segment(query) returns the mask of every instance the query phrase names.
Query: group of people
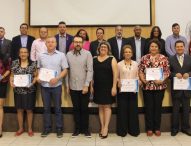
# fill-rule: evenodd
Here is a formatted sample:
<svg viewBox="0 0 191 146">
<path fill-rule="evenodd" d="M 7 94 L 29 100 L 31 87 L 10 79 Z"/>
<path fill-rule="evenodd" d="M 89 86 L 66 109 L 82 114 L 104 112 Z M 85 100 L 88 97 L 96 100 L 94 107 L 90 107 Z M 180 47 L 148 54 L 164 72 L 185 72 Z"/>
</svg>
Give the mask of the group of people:
<svg viewBox="0 0 191 146">
<path fill-rule="evenodd" d="M 19 136 L 24 132 L 23 121 L 23 114 L 25 110 L 27 114 L 28 130 L 29 137 L 34 135 L 32 128 L 33 114 L 33 109 L 35 108 L 36 96 L 36 84 L 39 83 L 40 85 L 44 111 L 44 129 L 41 136 L 46 137 L 52 131 L 51 116 L 51 101 L 53 101 L 55 116 L 56 131 L 58 139 L 63 136 L 63 116 L 61 106 L 61 101 L 63 78 L 65 81 L 67 92 L 71 97 L 73 108 L 73 113 L 75 126 L 72 138 L 84 133 L 85 137 L 92 137 L 89 128 L 89 119 L 88 106 L 90 94 L 94 95 L 93 101 L 98 104 L 100 124 L 100 129 L 99 136 L 103 139 L 108 137 L 110 119 L 112 114 L 111 105 L 117 101 L 117 135 L 124 137 L 128 133 L 133 136 L 138 136 L 140 132 L 139 125 L 137 92 L 121 92 L 122 86 L 122 80 L 131 79 L 138 80 L 139 85 L 143 91 L 143 95 L 145 111 L 145 125 L 147 136 L 152 136 L 153 132 L 157 136 L 161 135 L 160 127 L 161 123 L 161 115 L 162 103 L 168 79 L 170 78 L 173 86 L 173 78 L 184 79 L 188 79 L 191 75 L 191 58 L 189 55 L 187 39 L 179 34 L 180 30 L 180 26 L 176 23 L 172 25 L 173 34 L 167 37 L 166 41 L 161 38 L 162 34 L 159 26 L 154 26 L 151 31 L 150 37 L 146 39 L 141 36 L 141 26 L 134 26 L 134 36 L 127 38 L 123 38 L 123 30 L 122 26 L 116 26 L 115 31 L 116 35 L 108 40 L 104 40 L 104 29 L 99 27 L 96 31 L 97 40 L 89 42 L 89 38 L 85 29 L 80 29 L 75 36 L 69 35 L 66 31 L 66 23 L 62 21 L 58 25 L 59 34 L 48 37 L 48 29 L 42 26 L 39 30 L 40 38 L 36 39 L 28 34 L 28 25 L 25 23 L 21 24 L 20 29 L 21 34 L 13 38 L 11 42 L 4 37 L 5 33 L 5 29 L 0 26 L 0 137 L 2 137 L 3 111 L 3 105 L 5 100 L 8 81 L 14 90 L 14 101 L 17 113 L 19 129 L 14 135 Z M 189 123 L 189 115 L 191 91 L 187 90 L 174 90 L 172 86 L 171 93 L 173 106 L 171 135 L 174 136 L 179 132 L 179 113 L 181 104 L 183 111 L 181 131 L 191 136 L 191 131 Z M 161 68 L 162 72 L 163 78 L 158 80 L 147 80 L 145 71 L 149 68 Z M 25 87 L 17 87 L 14 83 L 14 75 L 24 75 L 28 73 L 31 77 L 31 82 Z M 43 68 L 56 71 L 56 76 L 47 81 L 41 80 L 40 73 Z"/>
</svg>

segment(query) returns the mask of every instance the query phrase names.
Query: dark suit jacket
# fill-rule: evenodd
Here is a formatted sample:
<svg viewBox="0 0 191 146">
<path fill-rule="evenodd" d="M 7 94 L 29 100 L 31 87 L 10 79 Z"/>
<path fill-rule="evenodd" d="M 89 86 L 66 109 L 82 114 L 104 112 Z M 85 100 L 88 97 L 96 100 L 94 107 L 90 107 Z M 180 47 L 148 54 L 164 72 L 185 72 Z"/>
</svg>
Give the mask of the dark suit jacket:
<svg viewBox="0 0 191 146">
<path fill-rule="evenodd" d="M 68 52 L 71 44 L 73 40 L 73 36 L 72 36 L 68 34 L 66 34 L 66 54 Z M 58 34 L 56 35 L 55 35 L 57 43 L 57 45 L 56 49 L 59 50 L 59 34 Z"/>
<path fill-rule="evenodd" d="M 160 52 L 160 54 L 162 54 L 167 57 L 168 57 L 165 49 L 165 40 L 164 39 L 160 39 L 159 41 L 161 45 Z M 149 54 L 149 43 L 152 39 L 151 38 L 147 38 L 146 41 L 144 51 L 144 55 Z"/>
<path fill-rule="evenodd" d="M 90 43 L 90 51 L 93 57 L 99 55 L 97 53 L 97 49 L 100 42 L 97 40 L 93 41 Z M 105 41 L 105 40 L 104 39 L 104 41 Z"/>
<path fill-rule="evenodd" d="M 116 58 L 117 62 L 121 61 L 123 59 L 122 50 L 123 46 L 127 44 L 127 39 L 123 38 L 122 39 L 122 43 L 120 57 L 119 59 L 119 49 L 117 44 L 117 40 L 116 37 L 111 37 L 113 38 L 108 39 L 108 41 L 111 46 L 111 51 L 112 55 Z"/>
<path fill-rule="evenodd" d="M 2 45 L 0 49 L 0 52 L 4 55 L 5 55 L 9 58 L 10 58 L 11 46 L 11 41 L 7 39 L 4 38 Z"/>
<path fill-rule="evenodd" d="M 183 75 L 184 73 L 188 73 L 191 78 L 191 56 L 190 56 L 186 54 L 184 56 L 183 66 L 181 67 L 178 60 L 176 55 L 173 56 L 169 58 L 170 68 L 171 74 L 170 76 L 171 80 L 171 84 L 172 90 L 171 88 L 172 99 L 175 98 L 181 98 L 182 94 L 184 93 L 186 97 L 189 97 L 187 98 L 191 97 L 191 91 L 187 90 L 173 90 L 173 77 L 175 77 L 177 73 L 181 73 Z"/>
<path fill-rule="evenodd" d="M 131 45 L 132 49 L 133 49 L 133 53 L 132 60 L 136 61 L 136 48 L 134 36 L 127 38 L 127 44 Z M 143 37 L 141 37 L 141 58 L 144 54 L 145 40 L 147 40 Z"/>
<path fill-rule="evenodd" d="M 22 46 L 21 41 L 21 35 L 19 35 L 17 36 L 12 39 L 12 43 L 11 56 L 12 60 L 14 60 L 18 59 L 19 51 L 19 50 Z M 32 44 L 35 39 L 33 36 L 28 35 L 27 45 L 27 49 L 28 49 L 30 55 L 31 49 Z"/>
</svg>

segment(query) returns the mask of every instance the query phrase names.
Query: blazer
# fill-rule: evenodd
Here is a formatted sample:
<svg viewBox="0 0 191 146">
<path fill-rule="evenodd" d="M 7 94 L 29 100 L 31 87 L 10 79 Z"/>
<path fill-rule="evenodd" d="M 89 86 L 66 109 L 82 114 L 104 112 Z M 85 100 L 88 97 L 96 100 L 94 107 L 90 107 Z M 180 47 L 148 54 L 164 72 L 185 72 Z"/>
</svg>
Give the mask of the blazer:
<svg viewBox="0 0 191 146">
<path fill-rule="evenodd" d="M 168 57 L 165 49 L 165 40 L 163 39 L 159 39 L 160 45 L 161 45 L 160 50 L 160 54 L 162 54 L 167 57 Z M 149 54 L 149 43 L 152 39 L 151 38 L 147 38 L 146 41 L 144 51 L 144 55 Z"/>
<path fill-rule="evenodd" d="M 10 56 L 11 48 L 11 41 L 7 39 L 4 38 L 1 46 L 0 51 L 4 56 L 5 54 L 8 58 L 12 57 Z"/>
<path fill-rule="evenodd" d="M 68 34 L 66 34 L 66 54 L 69 50 L 70 46 L 73 41 L 73 36 L 72 36 Z M 59 50 L 59 34 L 55 35 L 55 36 L 57 43 L 56 50 Z"/>
<path fill-rule="evenodd" d="M 182 94 L 184 93 L 186 97 L 190 98 L 191 96 L 191 91 L 187 90 L 173 90 L 173 77 L 175 77 L 177 73 L 181 73 L 183 75 L 184 73 L 188 73 L 191 78 L 191 56 L 190 56 L 186 54 L 184 54 L 184 59 L 182 68 L 181 65 L 180 65 L 176 55 L 170 57 L 169 60 L 171 75 L 170 74 L 171 84 L 171 89 L 172 87 L 171 91 L 172 99 L 175 98 L 181 98 Z"/>
<path fill-rule="evenodd" d="M 123 60 L 123 56 L 122 51 L 123 46 L 127 44 L 127 39 L 126 38 L 122 38 L 122 42 L 121 51 L 119 55 L 119 49 L 117 44 L 117 40 L 116 37 L 111 37 L 113 38 L 108 39 L 108 41 L 111 47 L 111 52 L 112 54 L 116 59 L 118 63 L 119 61 Z"/>
<path fill-rule="evenodd" d="M 92 55 L 92 57 L 99 55 L 97 53 L 97 49 L 100 42 L 97 40 L 93 41 L 90 43 L 90 51 Z M 104 39 L 103 41 L 105 41 Z"/>
<path fill-rule="evenodd" d="M 136 48 L 134 36 L 127 38 L 127 43 L 129 46 L 130 44 L 133 50 L 133 53 L 132 60 L 136 61 Z M 141 58 L 144 54 L 145 42 L 146 39 L 143 37 L 141 37 Z"/>
<path fill-rule="evenodd" d="M 17 35 L 19 36 L 13 37 L 12 41 L 11 56 L 12 60 L 14 60 L 18 59 L 19 54 L 19 50 L 22 46 L 21 41 L 21 35 Z M 29 52 L 29 56 L 30 56 L 31 48 L 32 44 L 35 39 L 33 36 L 28 35 L 27 44 L 27 48 Z"/>
</svg>

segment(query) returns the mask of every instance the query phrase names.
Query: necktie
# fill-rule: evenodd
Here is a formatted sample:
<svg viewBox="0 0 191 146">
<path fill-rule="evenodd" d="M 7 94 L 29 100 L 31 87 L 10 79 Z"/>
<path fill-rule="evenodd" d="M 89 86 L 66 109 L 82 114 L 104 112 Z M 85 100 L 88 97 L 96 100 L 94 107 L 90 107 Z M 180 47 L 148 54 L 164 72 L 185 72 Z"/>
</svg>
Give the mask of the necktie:
<svg viewBox="0 0 191 146">
<path fill-rule="evenodd" d="M 179 56 L 179 62 L 182 68 L 183 64 L 183 56 Z"/>
</svg>

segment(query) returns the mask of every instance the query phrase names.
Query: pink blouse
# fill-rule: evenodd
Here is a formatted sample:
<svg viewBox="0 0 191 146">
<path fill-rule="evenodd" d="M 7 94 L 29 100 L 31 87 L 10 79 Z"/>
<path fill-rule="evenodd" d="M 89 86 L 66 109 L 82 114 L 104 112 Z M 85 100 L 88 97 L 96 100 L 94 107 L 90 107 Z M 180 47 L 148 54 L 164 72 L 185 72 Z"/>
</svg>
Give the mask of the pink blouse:
<svg viewBox="0 0 191 146">
<path fill-rule="evenodd" d="M 88 41 L 84 41 L 82 48 L 89 51 L 90 49 L 90 42 Z M 69 50 L 75 49 L 74 48 L 73 42 L 70 46 Z"/>
</svg>

